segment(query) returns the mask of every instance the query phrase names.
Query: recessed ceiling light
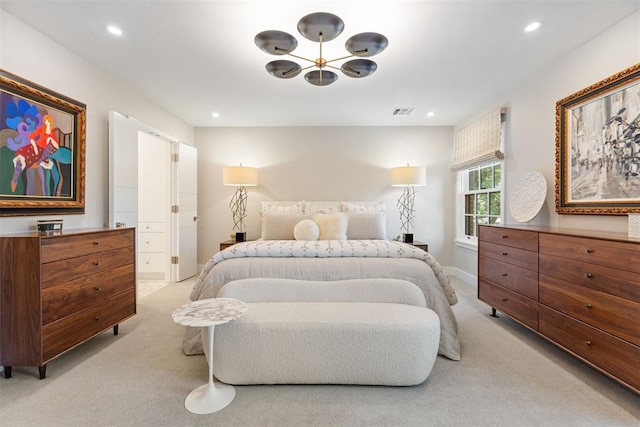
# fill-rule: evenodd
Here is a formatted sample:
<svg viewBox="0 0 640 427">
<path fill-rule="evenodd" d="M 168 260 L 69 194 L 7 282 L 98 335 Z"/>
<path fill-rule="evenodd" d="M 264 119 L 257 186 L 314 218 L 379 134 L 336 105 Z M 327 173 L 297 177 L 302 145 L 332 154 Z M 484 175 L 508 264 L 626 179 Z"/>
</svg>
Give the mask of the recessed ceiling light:
<svg viewBox="0 0 640 427">
<path fill-rule="evenodd" d="M 108 32 L 114 35 L 118 36 L 122 36 L 123 32 L 122 31 L 119 27 L 112 25 L 108 25 L 106 28 Z"/>
<path fill-rule="evenodd" d="M 542 26 L 542 22 L 540 21 L 534 21 L 526 26 L 524 30 L 526 32 L 532 32 L 538 29 Z"/>
<path fill-rule="evenodd" d="M 220 117 L 220 114 L 216 112 L 213 112 L 212 115 L 212 117 L 217 119 L 218 118 Z"/>
<path fill-rule="evenodd" d="M 427 113 L 427 117 L 432 117 L 436 114 L 432 111 L 431 111 Z"/>
</svg>

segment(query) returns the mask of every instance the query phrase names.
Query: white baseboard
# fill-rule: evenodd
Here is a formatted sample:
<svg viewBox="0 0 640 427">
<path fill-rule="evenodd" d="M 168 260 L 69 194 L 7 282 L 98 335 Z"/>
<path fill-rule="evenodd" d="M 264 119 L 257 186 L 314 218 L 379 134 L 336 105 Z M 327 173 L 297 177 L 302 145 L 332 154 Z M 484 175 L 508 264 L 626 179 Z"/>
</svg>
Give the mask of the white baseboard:
<svg viewBox="0 0 640 427">
<path fill-rule="evenodd" d="M 165 274 L 161 272 L 155 273 L 142 273 L 138 272 L 138 279 L 157 280 L 164 280 L 165 276 Z"/>
<path fill-rule="evenodd" d="M 444 267 L 445 272 L 450 276 L 454 276 L 466 284 L 476 287 L 477 285 L 477 277 L 462 270 L 456 267 Z"/>
</svg>

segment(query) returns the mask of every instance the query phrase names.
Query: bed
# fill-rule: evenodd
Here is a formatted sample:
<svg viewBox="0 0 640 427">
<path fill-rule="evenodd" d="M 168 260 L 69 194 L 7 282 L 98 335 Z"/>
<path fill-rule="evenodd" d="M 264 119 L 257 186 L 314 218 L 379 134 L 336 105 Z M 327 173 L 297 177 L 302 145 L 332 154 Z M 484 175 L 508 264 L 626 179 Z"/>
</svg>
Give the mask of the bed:
<svg viewBox="0 0 640 427">
<path fill-rule="evenodd" d="M 386 222 L 384 218 L 384 204 L 364 202 L 272 202 L 262 206 L 262 235 L 260 240 L 239 243 L 215 254 L 205 265 L 192 290 L 190 300 L 197 300 L 215 297 L 220 289 L 226 284 L 236 280 L 259 277 L 313 281 L 329 281 L 338 284 L 343 280 L 382 278 L 401 279 L 414 283 L 424 292 L 427 307 L 435 311 L 440 318 L 441 332 L 438 353 L 452 360 L 460 360 L 460 348 L 457 322 L 451 307 L 457 303 L 457 296 L 445 272 L 436 259 L 428 253 L 409 244 L 386 239 Z M 183 344 L 185 354 L 203 354 L 199 330 L 187 328 Z M 299 223 L 311 220 L 320 226 L 319 239 L 300 238 Z"/>
</svg>

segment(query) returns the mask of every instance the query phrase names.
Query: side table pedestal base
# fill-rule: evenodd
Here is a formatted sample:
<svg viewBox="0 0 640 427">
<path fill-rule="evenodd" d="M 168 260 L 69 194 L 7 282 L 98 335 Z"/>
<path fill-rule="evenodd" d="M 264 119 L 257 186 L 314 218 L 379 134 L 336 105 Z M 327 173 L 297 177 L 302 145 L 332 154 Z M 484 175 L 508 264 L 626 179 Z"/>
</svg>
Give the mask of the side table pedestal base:
<svg viewBox="0 0 640 427">
<path fill-rule="evenodd" d="M 214 382 L 213 387 L 209 384 L 205 384 L 195 389 L 189 394 L 185 400 L 185 405 L 186 409 L 195 414 L 207 414 L 219 411 L 224 408 L 232 402 L 235 396 L 235 388 L 231 385 L 218 382 Z"/>
</svg>

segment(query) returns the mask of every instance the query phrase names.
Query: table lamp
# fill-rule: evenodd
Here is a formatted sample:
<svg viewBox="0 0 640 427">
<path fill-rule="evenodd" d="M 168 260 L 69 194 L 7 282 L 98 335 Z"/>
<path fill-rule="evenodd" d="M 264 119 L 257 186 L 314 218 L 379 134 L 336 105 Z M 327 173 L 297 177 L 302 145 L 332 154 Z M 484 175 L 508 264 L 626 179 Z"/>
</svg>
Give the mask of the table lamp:
<svg viewBox="0 0 640 427">
<path fill-rule="evenodd" d="M 238 230 L 235 234 L 235 238 L 237 242 L 242 242 L 246 240 L 246 232 L 244 231 L 245 225 L 244 220 L 247 215 L 246 211 L 247 203 L 247 186 L 257 186 L 257 169 L 250 167 L 246 167 L 241 164 L 238 166 L 223 167 L 223 184 L 229 186 L 238 186 L 228 206 L 232 212 L 234 224 L 233 229 Z"/>
<path fill-rule="evenodd" d="M 397 206 L 400 212 L 401 228 L 404 231 L 403 236 L 403 241 L 407 243 L 413 243 L 413 235 L 412 231 L 415 215 L 414 205 L 415 201 L 415 186 L 424 186 L 426 183 L 426 168 L 422 167 L 412 167 L 407 164 L 407 166 L 391 168 L 391 186 L 396 187 L 405 187 L 401 197 L 398 199 Z"/>
</svg>

